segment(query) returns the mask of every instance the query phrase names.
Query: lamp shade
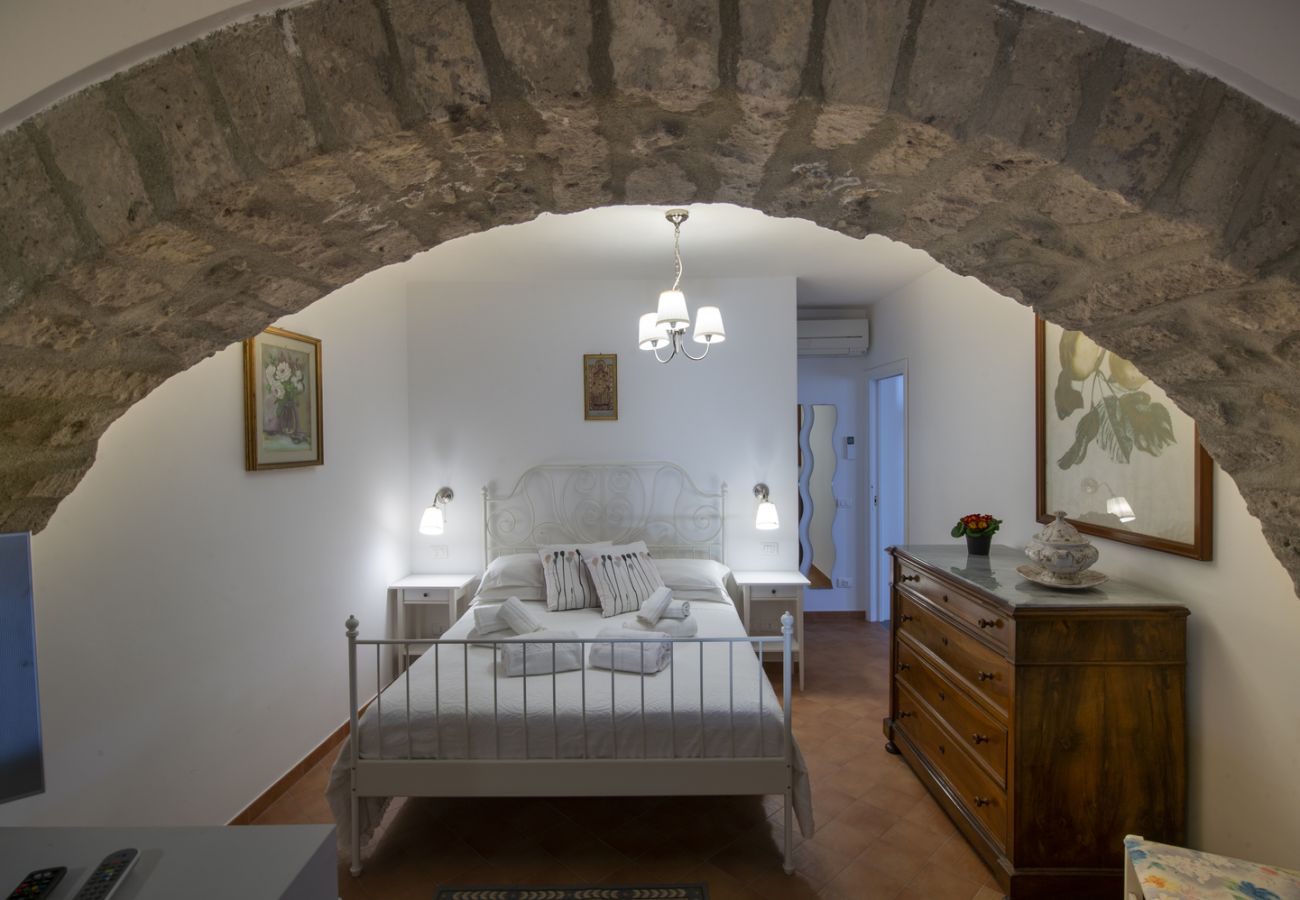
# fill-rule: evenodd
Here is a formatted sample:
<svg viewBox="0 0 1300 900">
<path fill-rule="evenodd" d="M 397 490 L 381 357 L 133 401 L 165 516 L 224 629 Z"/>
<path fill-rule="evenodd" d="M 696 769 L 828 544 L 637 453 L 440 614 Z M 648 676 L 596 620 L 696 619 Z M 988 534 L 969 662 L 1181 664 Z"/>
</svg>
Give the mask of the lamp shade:
<svg viewBox="0 0 1300 900">
<path fill-rule="evenodd" d="M 660 325 L 665 325 L 672 330 L 684 329 L 690 326 L 685 294 L 678 290 L 668 290 L 660 294 L 656 321 Z"/>
<path fill-rule="evenodd" d="M 777 509 L 774 503 L 770 501 L 763 501 L 759 503 L 756 515 L 755 526 L 759 530 L 776 530 L 779 526 L 779 519 Z"/>
<path fill-rule="evenodd" d="M 1136 516 L 1131 506 L 1124 496 L 1113 496 L 1107 500 L 1106 505 L 1107 513 L 1117 516 L 1121 523 L 1127 523 L 1135 520 Z"/>
<path fill-rule="evenodd" d="M 657 313 L 651 312 L 641 316 L 639 322 L 639 329 L 638 346 L 644 350 L 654 350 L 667 345 L 669 341 L 668 326 L 657 324 Z"/>
<path fill-rule="evenodd" d="M 701 343 L 719 343 L 725 340 L 725 331 L 720 310 L 715 306 L 703 306 L 698 309 L 693 336 L 694 341 Z"/>
<path fill-rule="evenodd" d="M 445 525 L 444 514 L 440 507 L 431 505 L 425 509 L 420 522 L 419 533 L 427 535 L 443 535 Z"/>
</svg>

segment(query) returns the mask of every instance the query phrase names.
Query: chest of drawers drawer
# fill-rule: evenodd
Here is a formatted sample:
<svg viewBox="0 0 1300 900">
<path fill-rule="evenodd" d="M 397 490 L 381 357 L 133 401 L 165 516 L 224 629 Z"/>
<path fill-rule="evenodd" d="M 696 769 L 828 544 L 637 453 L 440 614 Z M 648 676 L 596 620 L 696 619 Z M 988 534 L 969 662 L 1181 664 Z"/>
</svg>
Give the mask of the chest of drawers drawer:
<svg viewBox="0 0 1300 900">
<path fill-rule="evenodd" d="M 990 640 L 1006 652 L 1010 652 L 1014 642 L 1014 623 L 1011 618 L 954 586 L 942 583 L 921 570 L 901 562 L 899 568 L 900 589 L 904 592 L 912 592 L 952 616 L 972 626 L 973 630 Z"/>
<path fill-rule="evenodd" d="M 899 639 L 896 651 L 898 661 L 908 667 L 898 673 L 897 680 L 925 702 L 987 769 L 999 784 L 1005 785 L 1007 756 L 1007 730 L 1005 725 L 965 695 L 964 691 L 952 683 L 923 659 L 921 653 L 912 647 L 906 637 Z"/>
<path fill-rule="evenodd" d="M 1011 692 L 1011 665 L 1004 657 L 965 634 L 957 627 L 905 595 L 899 595 L 898 600 L 898 631 L 937 657 L 960 679 L 973 695 L 983 699 L 1004 714 L 1008 711 Z M 899 666 L 907 664 L 900 661 Z"/>
<path fill-rule="evenodd" d="M 898 727 L 908 734 L 963 804 L 982 823 L 999 847 L 1004 847 L 1006 842 L 1007 810 L 1007 793 L 976 762 L 938 723 L 908 687 L 901 684 L 898 693 Z"/>
</svg>

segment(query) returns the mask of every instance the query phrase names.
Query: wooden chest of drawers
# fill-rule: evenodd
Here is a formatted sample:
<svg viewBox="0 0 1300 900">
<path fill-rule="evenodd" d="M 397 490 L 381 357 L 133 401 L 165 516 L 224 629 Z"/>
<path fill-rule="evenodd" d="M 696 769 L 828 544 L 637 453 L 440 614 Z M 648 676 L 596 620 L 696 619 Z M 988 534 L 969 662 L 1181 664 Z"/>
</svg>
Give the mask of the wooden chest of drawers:
<svg viewBox="0 0 1300 900">
<path fill-rule="evenodd" d="M 995 547 L 989 558 L 968 557 L 963 546 L 894 547 L 890 711 L 884 727 L 891 751 L 900 752 L 996 875 L 1011 900 L 1110 898 L 1121 896 L 1125 834 L 1135 833 L 1174 844 L 1185 843 L 1185 608 L 1172 599 L 1116 581 L 1085 592 L 1057 591 L 1028 583 L 1014 571 L 1026 558 L 1011 549 Z"/>
</svg>

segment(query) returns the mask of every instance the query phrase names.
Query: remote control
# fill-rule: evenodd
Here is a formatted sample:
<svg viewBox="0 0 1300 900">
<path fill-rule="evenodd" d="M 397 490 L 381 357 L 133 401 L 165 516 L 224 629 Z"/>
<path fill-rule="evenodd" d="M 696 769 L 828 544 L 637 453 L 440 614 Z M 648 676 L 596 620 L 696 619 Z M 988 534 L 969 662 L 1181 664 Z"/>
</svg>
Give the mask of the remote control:
<svg viewBox="0 0 1300 900">
<path fill-rule="evenodd" d="M 8 897 L 8 900 L 41 900 L 50 894 L 66 873 L 66 867 L 55 867 L 30 872 Z"/>
<path fill-rule="evenodd" d="M 125 877 L 137 860 L 139 855 L 137 849 L 123 849 L 110 854 L 104 859 L 81 887 L 73 900 L 107 900 L 114 895 Z"/>
</svg>

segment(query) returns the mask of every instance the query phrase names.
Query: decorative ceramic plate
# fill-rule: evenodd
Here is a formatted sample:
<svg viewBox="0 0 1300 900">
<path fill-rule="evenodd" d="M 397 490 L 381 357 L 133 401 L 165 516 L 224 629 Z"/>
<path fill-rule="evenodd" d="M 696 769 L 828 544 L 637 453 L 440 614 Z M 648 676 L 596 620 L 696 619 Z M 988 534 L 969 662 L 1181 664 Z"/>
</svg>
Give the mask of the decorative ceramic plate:
<svg viewBox="0 0 1300 900">
<path fill-rule="evenodd" d="M 1101 584 L 1108 580 L 1108 575 L 1097 571 L 1087 570 L 1070 580 L 1061 580 L 1038 565 L 1030 564 L 1025 564 L 1017 567 L 1016 571 L 1026 579 L 1041 585 L 1053 588 L 1068 590 L 1077 590 L 1091 588 Z"/>
</svg>

